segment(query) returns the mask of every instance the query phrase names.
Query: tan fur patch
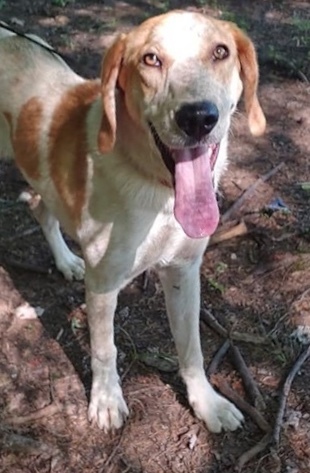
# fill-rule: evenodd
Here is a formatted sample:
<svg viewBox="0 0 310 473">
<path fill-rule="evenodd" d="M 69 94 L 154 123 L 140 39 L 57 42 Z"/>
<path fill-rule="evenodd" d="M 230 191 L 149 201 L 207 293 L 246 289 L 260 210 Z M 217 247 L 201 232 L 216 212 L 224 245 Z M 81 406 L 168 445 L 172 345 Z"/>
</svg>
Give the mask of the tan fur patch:
<svg viewBox="0 0 310 473">
<path fill-rule="evenodd" d="M 49 135 L 50 145 L 49 161 L 51 176 L 55 186 L 62 198 L 71 217 L 78 223 L 83 205 L 85 200 L 87 172 L 87 148 L 86 121 L 87 113 L 91 105 L 100 93 L 100 81 L 88 81 L 74 87 L 65 94 L 55 111 L 53 117 Z"/>
<path fill-rule="evenodd" d="M 4 111 L 3 114 L 7 122 L 10 129 L 11 138 L 12 138 L 13 132 L 13 127 L 12 114 L 9 112 Z"/>
<path fill-rule="evenodd" d="M 22 108 L 18 118 L 15 132 L 13 136 L 13 147 L 17 164 L 28 177 L 34 180 L 38 180 L 40 176 L 39 163 L 39 149 L 40 127 L 42 119 L 42 112 L 43 108 L 42 104 L 38 98 L 32 97 Z M 12 120 L 7 113 L 6 117 L 12 133 Z"/>
<path fill-rule="evenodd" d="M 264 133 L 266 126 L 266 120 L 257 97 L 257 91 L 259 75 L 256 53 L 253 43 L 235 24 L 228 22 L 223 22 L 224 27 L 229 29 L 233 36 L 236 44 L 240 70 L 240 74 L 244 87 L 244 96 L 245 106 L 248 117 L 249 126 L 251 133 L 255 136 L 259 136 Z"/>
<path fill-rule="evenodd" d="M 4 111 L 3 113 L 4 117 L 7 122 L 8 125 L 11 142 L 12 144 L 13 142 L 14 137 L 13 126 L 13 121 L 12 114 L 10 112 Z"/>
</svg>

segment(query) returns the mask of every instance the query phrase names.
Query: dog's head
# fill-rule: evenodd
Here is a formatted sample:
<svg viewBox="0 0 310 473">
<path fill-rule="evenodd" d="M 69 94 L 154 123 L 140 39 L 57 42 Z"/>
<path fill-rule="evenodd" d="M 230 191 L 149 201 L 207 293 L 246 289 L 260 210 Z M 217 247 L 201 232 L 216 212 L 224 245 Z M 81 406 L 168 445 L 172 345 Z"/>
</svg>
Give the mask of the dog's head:
<svg viewBox="0 0 310 473">
<path fill-rule="evenodd" d="M 162 159 L 171 174 L 175 192 L 175 216 L 189 237 L 201 237 L 212 234 L 218 223 L 219 216 L 214 187 L 215 166 L 221 167 L 218 157 L 226 154 L 220 152 L 221 142 L 224 149 L 231 118 L 243 90 L 250 131 L 255 135 L 263 134 L 265 127 L 265 118 L 257 98 L 258 68 L 254 46 L 248 37 L 234 24 L 212 19 L 198 13 L 175 11 L 148 20 L 128 34 L 120 36 L 107 53 L 102 65 L 102 95 L 104 114 L 98 143 L 101 151 L 106 152 L 112 149 L 115 143 L 117 126 L 116 99 L 116 88 L 120 90 L 124 106 L 131 119 L 148 134 L 152 152 Z"/>
</svg>

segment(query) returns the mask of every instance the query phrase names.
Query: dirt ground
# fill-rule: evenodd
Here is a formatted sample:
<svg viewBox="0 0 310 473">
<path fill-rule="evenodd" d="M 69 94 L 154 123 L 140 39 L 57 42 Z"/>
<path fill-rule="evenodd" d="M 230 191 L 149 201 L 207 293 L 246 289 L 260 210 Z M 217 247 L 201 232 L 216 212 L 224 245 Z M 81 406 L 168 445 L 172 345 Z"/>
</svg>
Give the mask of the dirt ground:
<svg viewBox="0 0 310 473">
<path fill-rule="evenodd" d="M 177 372 L 174 347 L 166 318 L 162 291 L 153 273 L 135 281 L 121 293 L 116 318 L 116 339 L 119 350 L 118 362 L 126 398 L 130 408 L 130 417 L 122 430 L 108 435 L 89 425 L 86 416 L 91 377 L 88 333 L 85 311 L 83 282 L 67 283 L 55 269 L 47 244 L 25 206 L 18 198 L 26 185 L 18 172 L 9 163 L 1 163 L 0 168 L 0 463 L 0 473 L 80 473 L 199 473 L 234 472 L 241 454 L 256 444 L 264 434 L 248 415 L 243 429 L 234 433 L 210 434 L 202 423 L 194 418 L 186 400 L 185 390 Z M 208 2 L 162 1 L 20 0 L 0 0 L 0 17 L 15 28 L 40 35 L 66 56 L 70 65 L 80 74 L 90 77 L 98 76 L 102 53 L 117 32 L 128 29 L 149 16 L 177 7 L 199 9 L 216 16 L 236 22 L 250 34 L 257 46 L 261 67 L 260 99 L 268 121 L 268 130 L 264 137 L 255 139 L 249 135 L 242 107 L 234 119 L 230 150 L 230 166 L 223 180 L 219 197 L 223 214 L 254 183 L 258 184 L 229 219 L 232 226 L 243 219 L 247 227 L 246 234 L 209 247 L 202 268 L 202 302 L 227 328 L 256 337 L 258 343 L 237 342 L 267 404 L 263 415 L 273 425 L 279 403 L 279 394 L 284 378 L 304 345 L 293 334 L 299 325 L 310 331 L 310 220 L 309 205 L 310 160 L 310 106 L 309 71 L 310 29 L 309 4 L 307 0 L 270 1 L 222 0 Z M 296 376 L 289 395 L 281 432 L 279 449 L 266 449 L 243 468 L 244 473 L 305 473 L 310 471 L 310 362 L 308 358 Z M 200 327 L 206 366 L 223 340 L 202 322 Z M 239 374 L 227 356 L 218 371 L 240 395 L 246 397 Z M 278 171 L 265 182 L 256 180 L 274 168 Z"/>
</svg>

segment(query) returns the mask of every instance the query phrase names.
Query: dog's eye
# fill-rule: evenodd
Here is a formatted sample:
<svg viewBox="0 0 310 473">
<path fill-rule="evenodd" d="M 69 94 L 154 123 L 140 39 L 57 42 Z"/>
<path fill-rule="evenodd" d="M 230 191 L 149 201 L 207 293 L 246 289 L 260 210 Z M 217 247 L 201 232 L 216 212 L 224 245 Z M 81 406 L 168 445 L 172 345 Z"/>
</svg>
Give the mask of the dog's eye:
<svg viewBox="0 0 310 473">
<path fill-rule="evenodd" d="M 162 63 L 156 54 L 152 53 L 148 53 L 143 56 L 143 62 L 148 66 L 155 67 L 159 67 L 163 64 Z"/>
<path fill-rule="evenodd" d="M 213 52 L 213 59 L 216 60 L 222 60 L 228 57 L 229 55 L 229 51 L 226 45 L 217 45 Z"/>
</svg>

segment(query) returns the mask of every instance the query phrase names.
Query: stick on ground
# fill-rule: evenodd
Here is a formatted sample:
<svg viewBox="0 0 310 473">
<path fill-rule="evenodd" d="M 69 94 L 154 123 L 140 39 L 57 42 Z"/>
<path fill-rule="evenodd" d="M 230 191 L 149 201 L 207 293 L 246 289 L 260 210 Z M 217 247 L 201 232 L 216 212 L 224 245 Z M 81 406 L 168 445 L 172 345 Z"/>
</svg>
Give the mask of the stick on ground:
<svg viewBox="0 0 310 473">
<path fill-rule="evenodd" d="M 36 455 L 47 454 L 51 456 L 57 453 L 57 450 L 52 446 L 40 441 L 34 439 L 28 436 L 23 435 L 14 433 L 10 431 L 10 427 L 0 424 L 0 431 L 1 435 L 0 442 L 0 450 L 7 452 L 11 452 L 19 454 L 30 455 Z"/>
<path fill-rule="evenodd" d="M 226 340 L 217 351 L 208 366 L 206 370 L 206 372 L 207 376 L 211 376 L 213 374 L 217 371 L 218 367 L 222 361 L 228 351 L 230 347 L 230 340 L 226 339 Z"/>
<path fill-rule="evenodd" d="M 240 341 L 247 343 L 251 343 L 256 345 L 260 345 L 268 343 L 268 338 L 246 333 L 241 333 L 236 331 L 232 331 L 228 333 L 228 330 L 222 326 L 208 309 L 202 307 L 200 316 L 202 321 L 205 323 L 219 335 L 224 338 L 230 338 L 231 340 Z"/>
<path fill-rule="evenodd" d="M 281 427 L 283 423 L 283 418 L 285 410 L 287 400 L 291 387 L 293 381 L 297 373 L 300 369 L 302 365 L 307 359 L 310 355 L 310 343 L 303 351 L 296 360 L 293 365 L 285 381 L 280 398 L 279 407 L 275 422 L 272 438 L 273 442 L 276 444 L 277 448 L 279 444 Z"/>
<path fill-rule="evenodd" d="M 229 228 L 226 228 L 220 227 L 212 236 L 208 245 L 208 247 L 231 239 L 240 236 L 244 235 L 248 233 L 248 229 L 244 221 L 242 219 L 240 222 L 233 226 Z"/>
<path fill-rule="evenodd" d="M 291 387 L 294 378 L 300 369 L 303 363 L 309 358 L 310 354 L 310 343 L 303 351 L 299 356 L 293 365 L 288 375 L 284 384 L 280 398 L 280 402 L 279 406 L 278 411 L 272 432 L 267 433 L 262 440 L 249 450 L 244 453 L 239 459 L 237 463 L 237 469 L 240 471 L 247 462 L 251 460 L 265 449 L 269 445 L 271 448 L 273 444 L 278 448 L 280 439 L 280 435 L 281 427 L 283 423 L 283 418 L 285 410 L 286 403 Z"/>
<path fill-rule="evenodd" d="M 253 378 L 251 373 L 238 347 L 231 343 L 231 350 L 233 357 L 233 361 L 242 379 L 246 392 L 256 408 L 259 410 L 266 410 L 266 405 L 264 401 L 263 397 L 259 390 L 257 385 Z"/>
<path fill-rule="evenodd" d="M 219 335 L 225 338 L 228 338 L 228 332 L 216 319 L 210 311 L 202 307 L 201 312 L 201 319 Z"/>
<path fill-rule="evenodd" d="M 266 449 L 270 442 L 271 437 L 271 433 L 267 433 L 261 440 L 250 449 L 248 450 L 239 457 L 236 467 L 239 472 L 245 465 L 247 463 L 256 456 L 260 453 Z"/>
<path fill-rule="evenodd" d="M 284 166 L 284 162 L 282 162 L 259 178 L 242 193 L 241 195 L 232 205 L 221 217 L 221 222 L 222 224 L 226 222 L 231 219 L 232 215 L 239 209 L 246 199 L 250 197 L 254 192 L 259 185 L 260 184 L 268 180 L 274 175 Z"/>
<path fill-rule="evenodd" d="M 267 421 L 264 418 L 261 413 L 248 403 L 236 393 L 222 377 L 218 376 L 212 376 L 212 382 L 219 390 L 222 394 L 230 400 L 243 412 L 249 415 L 256 424 L 260 427 L 262 431 L 266 432 L 270 432 L 271 428 Z"/>
<path fill-rule="evenodd" d="M 60 407 L 58 403 L 54 403 L 27 415 L 23 416 L 17 416 L 11 417 L 6 419 L 7 424 L 12 425 L 21 425 L 25 423 L 32 422 L 43 418 L 52 416 L 60 412 Z"/>
<path fill-rule="evenodd" d="M 26 263 L 10 257 L 10 258 L 6 256 L 4 258 L 3 256 L 4 263 L 9 266 L 17 269 L 21 269 L 25 271 L 35 272 L 35 273 L 47 275 L 49 274 L 49 272 L 48 268 L 43 268 L 43 267 L 36 264 Z"/>
</svg>

